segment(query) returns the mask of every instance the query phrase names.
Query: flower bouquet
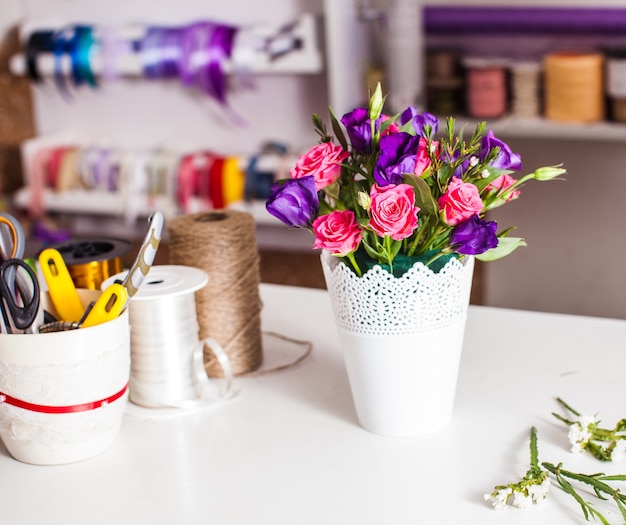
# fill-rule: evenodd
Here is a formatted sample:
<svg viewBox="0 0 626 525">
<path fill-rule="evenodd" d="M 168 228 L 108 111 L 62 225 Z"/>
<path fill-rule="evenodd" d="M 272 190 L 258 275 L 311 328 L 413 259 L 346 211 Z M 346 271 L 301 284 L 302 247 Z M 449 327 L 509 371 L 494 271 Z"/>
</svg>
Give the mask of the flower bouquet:
<svg viewBox="0 0 626 525">
<path fill-rule="evenodd" d="M 368 429 L 388 435 L 423 434 L 422 422 L 430 417 L 431 429 L 441 427 L 451 412 L 471 284 L 474 258 L 491 261 L 507 255 L 525 243 L 522 238 L 508 236 L 513 228 L 498 229 L 498 223 L 485 217 L 488 212 L 519 197 L 521 186 L 529 180 L 548 181 L 566 173 L 560 166 L 543 167 L 517 179 L 511 176 L 522 167 L 521 158 L 480 122 L 468 137 L 456 130 L 454 118 L 447 118 L 445 128 L 440 133 L 436 116 L 409 107 L 393 117 L 383 114 L 384 98 L 379 84 L 372 95 L 367 108 L 357 108 L 338 119 L 330 109 L 331 136 L 320 116 L 313 115 L 313 123 L 321 141 L 298 159 L 289 179 L 277 181 L 266 204 L 267 211 L 289 226 L 309 229 L 314 235 L 313 249 L 322 249 L 322 265 L 344 349 L 348 348 L 346 363 L 360 421 Z M 442 406 L 417 411 L 410 403 L 416 396 L 441 400 Z M 371 391 L 372 377 L 388 375 L 394 383 Z M 355 398 L 388 400 L 372 412 Z M 362 364 L 363 357 L 380 353 L 371 366 Z M 398 409 L 397 423 L 379 423 L 394 416 L 390 406 Z M 420 420 L 407 427 L 403 422 L 418 414 Z"/>
<path fill-rule="evenodd" d="M 484 261 L 501 258 L 525 243 L 523 239 L 509 236 L 510 228 L 498 231 L 497 222 L 484 219 L 487 212 L 519 197 L 522 185 L 529 180 L 547 181 L 564 174 L 565 170 L 558 166 L 542 167 L 516 181 L 511 175 L 522 167 L 521 157 L 490 131 L 485 133 L 486 123 L 480 122 L 466 141 L 462 129 L 457 135 L 454 118 L 447 118 L 444 132 L 438 137 L 438 118 L 429 113 L 419 113 L 413 106 L 392 117 L 382 114 L 384 99 L 379 84 L 369 102 L 369 108 L 357 108 L 343 116 L 340 123 L 330 109 L 330 118 L 336 144 L 318 115 L 312 116 L 315 129 L 320 136 L 320 143 L 300 157 L 290 173 L 292 178 L 277 181 L 266 204 L 267 210 L 287 225 L 311 230 L 315 237 L 313 248 L 322 249 L 348 261 L 358 276 L 364 271 L 359 262 L 368 258 L 394 271 L 394 262 L 405 257 L 418 257 L 429 267 L 442 256 L 462 257 L 471 254 Z"/>
</svg>

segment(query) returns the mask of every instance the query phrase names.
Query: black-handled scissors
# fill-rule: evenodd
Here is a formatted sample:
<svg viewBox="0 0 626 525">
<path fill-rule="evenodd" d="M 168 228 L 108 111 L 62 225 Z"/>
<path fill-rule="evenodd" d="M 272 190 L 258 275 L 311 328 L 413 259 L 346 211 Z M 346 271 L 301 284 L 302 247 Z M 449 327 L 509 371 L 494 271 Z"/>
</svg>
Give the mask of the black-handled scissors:
<svg viewBox="0 0 626 525">
<path fill-rule="evenodd" d="M 11 258 L 4 261 L 0 266 L 0 309 L 5 333 L 12 333 L 14 329 L 25 331 L 31 327 L 37 318 L 40 304 L 40 288 L 36 274 L 29 265 L 20 259 Z"/>
</svg>

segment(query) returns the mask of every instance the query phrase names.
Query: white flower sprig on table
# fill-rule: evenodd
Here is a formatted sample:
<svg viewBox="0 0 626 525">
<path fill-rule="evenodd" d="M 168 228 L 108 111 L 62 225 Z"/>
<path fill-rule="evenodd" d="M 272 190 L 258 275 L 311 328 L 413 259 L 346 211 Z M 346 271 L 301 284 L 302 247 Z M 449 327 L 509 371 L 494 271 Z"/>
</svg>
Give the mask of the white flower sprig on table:
<svg viewBox="0 0 626 525">
<path fill-rule="evenodd" d="M 490 501 L 496 510 L 504 510 L 508 504 L 518 508 L 526 508 L 534 504 L 540 503 L 545 500 L 549 490 L 550 480 L 547 472 L 540 467 L 538 458 L 537 435 L 535 427 L 531 428 L 530 445 L 530 467 L 526 474 L 519 482 L 506 485 L 500 485 L 495 487 L 492 493 L 484 495 L 485 500 Z"/>
<path fill-rule="evenodd" d="M 574 487 L 572 481 L 588 485 L 600 500 L 613 500 L 617 506 L 624 522 L 626 523 L 626 494 L 606 483 L 613 481 L 626 481 L 626 475 L 607 475 L 600 473 L 590 475 L 572 472 L 562 468 L 562 463 L 555 465 L 548 462 L 538 463 L 537 429 L 532 426 L 530 437 L 530 468 L 524 477 L 517 483 L 496 486 L 493 492 L 484 496 L 487 501 L 491 501 L 495 509 L 504 509 L 509 505 L 524 509 L 534 504 L 540 503 L 547 498 L 549 483 L 549 474 L 553 475 L 560 488 L 572 497 L 581 507 L 583 515 L 588 521 L 591 517 L 598 520 L 604 525 L 610 525 L 609 521 L 589 502 L 584 500 Z"/>
<path fill-rule="evenodd" d="M 622 459 L 626 452 L 626 418 L 619 421 L 613 429 L 606 429 L 598 426 L 600 422 L 595 415 L 581 414 L 561 399 L 556 400 L 571 414 L 576 417 L 571 420 L 553 412 L 552 415 L 569 426 L 568 437 L 571 444 L 571 452 L 580 453 L 587 449 L 595 457 L 602 461 L 616 461 Z"/>
</svg>

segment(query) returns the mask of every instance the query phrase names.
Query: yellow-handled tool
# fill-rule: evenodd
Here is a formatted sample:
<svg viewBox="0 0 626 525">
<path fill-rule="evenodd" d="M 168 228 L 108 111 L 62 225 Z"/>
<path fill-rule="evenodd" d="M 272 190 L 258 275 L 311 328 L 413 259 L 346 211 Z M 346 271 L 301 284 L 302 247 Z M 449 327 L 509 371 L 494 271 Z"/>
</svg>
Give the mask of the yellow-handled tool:
<svg viewBox="0 0 626 525">
<path fill-rule="evenodd" d="M 119 316 L 125 307 L 129 297 L 127 289 L 119 283 L 113 283 L 104 290 L 98 298 L 80 326 L 84 328 L 97 325 L 111 320 Z"/>
<path fill-rule="evenodd" d="M 69 322 L 78 322 L 82 317 L 85 310 L 79 297 L 76 289 L 61 253 L 57 250 L 52 248 L 47 248 L 42 251 L 38 258 L 42 273 L 47 284 L 49 294 L 52 302 L 61 320 Z"/>
</svg>

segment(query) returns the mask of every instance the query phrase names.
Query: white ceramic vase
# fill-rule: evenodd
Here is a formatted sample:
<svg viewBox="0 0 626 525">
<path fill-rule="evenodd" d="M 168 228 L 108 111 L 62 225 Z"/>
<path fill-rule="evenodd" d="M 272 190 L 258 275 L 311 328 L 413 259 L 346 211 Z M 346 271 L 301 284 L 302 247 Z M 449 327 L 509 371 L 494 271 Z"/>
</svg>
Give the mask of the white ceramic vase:
<svg viewBox="0 0 626 525">
<path fill-rule="evenodd" d="M 437 431 L 451 421 L 472 281 L 474 261 L 472 257 L 466 257 L 461 261 L 452 258 L 437 274 L 421 263 L 417 263 L 401 277 L 395 277 L 378 265 L 360 278 L 338 259 L 326 252 L 322 252 L 322 265 L 331 300 L 358 420 L 363 428 L 376 434 L 393 437 L 417 436 Z"/>
</svg>

